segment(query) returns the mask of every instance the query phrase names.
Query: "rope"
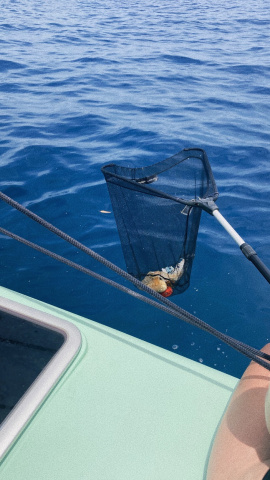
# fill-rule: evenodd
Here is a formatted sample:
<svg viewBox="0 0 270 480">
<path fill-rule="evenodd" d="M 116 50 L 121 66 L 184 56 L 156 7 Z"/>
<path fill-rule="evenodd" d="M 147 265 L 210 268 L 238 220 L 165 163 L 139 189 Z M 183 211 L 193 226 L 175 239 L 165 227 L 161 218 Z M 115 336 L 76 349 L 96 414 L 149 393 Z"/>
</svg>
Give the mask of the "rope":
<svg viewBox="0 0 270 480">
<path fill-rule="evenodd" d="M 112 270 L 137 287 L 156 299 L 158 302 L 148 298 L 130 289 L 96 273 L 84 267 L 54 253 L 44 248 L 0 227 L 0 232 L 22 243 L 67 265 L 91 276 L 126 293 L 167 313 L 199 328 L 211 334 L 241 353 L 267 369 L 270 370 L 270 364 L 261 359 L 270 360 L 270 356 L 223 333 L 176 305 L 167 298 L 162 296 L 144 284 L 140 281 L 89 248 L 37 215 L 0 191 L 0 199 L 38 223 L 66 241 L 90 256 Z"/>
</svg>

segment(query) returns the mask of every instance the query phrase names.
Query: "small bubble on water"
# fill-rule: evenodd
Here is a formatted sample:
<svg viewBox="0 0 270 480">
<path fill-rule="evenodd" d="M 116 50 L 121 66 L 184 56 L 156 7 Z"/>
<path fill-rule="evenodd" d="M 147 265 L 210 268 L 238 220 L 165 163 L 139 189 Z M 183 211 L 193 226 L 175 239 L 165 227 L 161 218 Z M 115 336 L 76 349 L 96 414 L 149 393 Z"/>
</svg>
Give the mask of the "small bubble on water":
<svg viewBox="0 0 270 480">
<path fill-rule="evenodd" d="M 173 346 L 172 344 L 172 349 L 175 350 L 176 350 L 180 347 L 178 345 L 174 344 Z"/>
<path fill-rule="evenodd" d="M 191 346 L 194 346 L 195 344 L 195 342 L 193 342 L 192 341 Z"/>
<path fill-rule="evenodd" d="M 203 363 L 203 359 L 201 358 L 199 358 L 199 362 L 202 363 Z"/>
</svg>

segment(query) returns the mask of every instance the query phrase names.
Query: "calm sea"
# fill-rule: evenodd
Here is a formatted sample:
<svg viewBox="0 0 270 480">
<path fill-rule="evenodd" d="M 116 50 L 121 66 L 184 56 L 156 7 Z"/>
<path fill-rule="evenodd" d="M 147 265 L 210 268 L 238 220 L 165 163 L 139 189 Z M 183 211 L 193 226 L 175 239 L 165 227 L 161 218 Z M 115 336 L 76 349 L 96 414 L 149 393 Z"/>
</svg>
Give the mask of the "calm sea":
<svg viewBox="0 0 270 480">
<path fill-rule="evenodd" d="M 218 204 L 221 212 L 245 240 L 253 246 L 266 264 L 270 265 L 270 127 L 270 55 L 269 0 L 233 0 L 229 2 L 214 0 L 172 0 L 168 2 L 153 0 L 131 0 L 125 3 L 114 0 L 77 0 L 46 2 L 39 0 L 5 0 L 1 2 L 0 37 L 0 118 L 1 126 L 0 149 L 0 189 L 121 267 L 125 267 L 114 218 L 111 212 L 110 200 L 100 167 L 109 162 L 126 162 L 130 165 L 143 166 L 162 160 L 186 147 L 203 147 L 208 155 L 220 193 Z M 1 285 L 87 317 L 233 375 L 240 375 L 247 364 L 246 359 L 207 334 L 162 313 L 6 238 L 1 235 Z M 222 331 L 258 348 L 270 340 L 269 285 L 246 259 L 214 218 L 204 213 L 202 217 L 190 288 L 183 294 L 173 298 L 176 303 Z M 5 205 L 1 204 L 1 226 L 116 280 L 114 274 Z"/>
</svg>

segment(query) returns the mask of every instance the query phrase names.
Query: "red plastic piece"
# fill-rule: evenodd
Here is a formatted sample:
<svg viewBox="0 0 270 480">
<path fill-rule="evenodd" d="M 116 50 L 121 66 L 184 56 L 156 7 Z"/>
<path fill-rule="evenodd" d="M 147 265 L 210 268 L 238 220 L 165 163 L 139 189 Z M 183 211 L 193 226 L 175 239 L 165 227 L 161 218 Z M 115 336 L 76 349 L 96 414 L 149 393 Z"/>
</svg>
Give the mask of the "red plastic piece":
<svg viewBox="0 0 270 480">
<path fill-rule="evenodd" d="M 173 291 L 172 287 L 168 286 L 166 290 L 160 294 L 164 297 L 168 297 L 172 295 Z"/>
</svg>

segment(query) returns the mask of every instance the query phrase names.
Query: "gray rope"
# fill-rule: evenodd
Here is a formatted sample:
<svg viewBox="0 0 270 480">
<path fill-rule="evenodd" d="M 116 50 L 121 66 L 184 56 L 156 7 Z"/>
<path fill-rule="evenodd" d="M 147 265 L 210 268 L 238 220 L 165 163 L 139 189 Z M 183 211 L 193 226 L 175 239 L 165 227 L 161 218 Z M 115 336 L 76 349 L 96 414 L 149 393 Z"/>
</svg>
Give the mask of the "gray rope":
<svg viewBox="0 0 270 480">
<path fill-rule="evenodd" d="M 95 278 L 118 289 L 159 309 L 184 321 L 212 334 L 225 343 L 267 369 L 270 370 L 270 365 L 261 359 L 270 360 L 270 356 L 223 333 L 176 305 L 167 298 L 162 296 L 144 284 L 140 281 L 89 248 L 82 244 L 72 237 L 68 235 L 6 195 L 0 191 L 0 198 L 8 204 L 57 235 L 66 241 L 90 256 L 123 277 L 137 287 L 156 299 L 158 302 L 144 296 L 92 271 L 43 248 L 4 229 L 0 228 L 0 232 L 53 258 Z M 162 301 L 163 305 L 158 303 Z"/>
</svg>

